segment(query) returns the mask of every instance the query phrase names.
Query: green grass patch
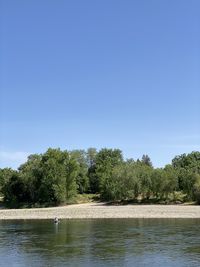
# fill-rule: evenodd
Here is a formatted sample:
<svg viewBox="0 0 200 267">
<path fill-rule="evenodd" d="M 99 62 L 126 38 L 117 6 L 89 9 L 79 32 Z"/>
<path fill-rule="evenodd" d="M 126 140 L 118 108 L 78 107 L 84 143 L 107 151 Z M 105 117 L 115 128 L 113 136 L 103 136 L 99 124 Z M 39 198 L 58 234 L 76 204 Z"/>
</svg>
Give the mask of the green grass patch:
<svg viewBox="0 0 200 267">
<path fill-rule="evenodd" d="M 74 203 L 75 204 L 89 203 L 98 201 L 100 200 L 100 196 L 97 194 L 78 194 L 75 198 L 72 204 Z"/>
</svg>

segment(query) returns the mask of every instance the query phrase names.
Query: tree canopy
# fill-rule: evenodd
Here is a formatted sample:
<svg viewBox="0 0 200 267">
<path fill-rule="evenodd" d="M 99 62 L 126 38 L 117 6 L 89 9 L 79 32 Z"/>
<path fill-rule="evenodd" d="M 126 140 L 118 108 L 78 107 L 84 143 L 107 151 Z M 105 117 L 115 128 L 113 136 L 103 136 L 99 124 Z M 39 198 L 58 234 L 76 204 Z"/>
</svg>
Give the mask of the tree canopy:
<svg viewBox="0 0 200 267">
<path fill-rule="evenodd" d="M 18 170 L 13 170 L 9 168 L 0 169 L 0 194 L 3 196 L 5 203 L 11 206 L 20 206 L 22 203 L 35 204 L 59 205 L 63 203 L 68 203 L 75 199 L 77 194 L 92 193 L 99 194 L 102 200 L 111 201 L 150 200 L 160 201 L 167 200 L 173 197 L 175 199 L 177 192 L 181 192 L 185 196 L 184 200 L 200 202 L 200 152 L 196 151 L 188 154 L 184 154 L 177 156 L 172 159 L 172 163 L 167 165 L 163 168 L 154 168 L 149 155 L 143 155 L 141 160 L 128 159 L 124 160 L 121 150 L 104 148 L 98 151 L 94 147 L 87 150 L 74 150 L 70 151 L 50 148 L 45 153 L 30 155 L 25 163 L 19 166 Z"/>
</svg>

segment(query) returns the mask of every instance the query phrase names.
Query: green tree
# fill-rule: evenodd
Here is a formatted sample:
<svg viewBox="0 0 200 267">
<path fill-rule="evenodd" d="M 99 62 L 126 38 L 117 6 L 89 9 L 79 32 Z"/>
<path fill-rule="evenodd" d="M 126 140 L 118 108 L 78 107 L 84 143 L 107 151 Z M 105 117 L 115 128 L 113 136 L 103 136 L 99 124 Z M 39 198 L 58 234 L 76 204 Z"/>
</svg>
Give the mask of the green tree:
<svg viewBox="0 0 200 267">
<path fill-rule="evenodd" d="M 176 156 L 172 161 L 172 165 L 177 172 L 178 176 L 179 185 L 179 189 L 186 193 L 189 199 L 193 199 L 194 198 L 193 191 L 194 184 L 196 181 L 196 177 L 200 172 L 200 152 L 194 151 L 191 153 L 187 154 L 183 154 L 179 156 Z"/>
<path fill-rule="evenodd" d="M 163 193 L 166 199 L 167 198 L 170 193 L 174 193 L 178 188 L 178 176 L 176 170 L 170 165 L 166 165 L 164 169 L 163 170 L 163 178 L 162 178 L 164 182 L 163 183 Z"/>
<path fill-rule="evenodd" d="M 86 154 L 88 168 L 89 168 L 95 165 L 96 161 L 96 159 L 97 153 L 98 153 L 96 148 L 88 148 Z"/>
<path fill-rule="evenodd" d="M 152 175 L 153 169 L 150 165 L 145 163 L 141 161 L 142 162 L 138 161 L 140 162 L 135 162 L 134 165 L 135 172 L 137 176 L 139 181 L 140 181 L 141 192 L 140 193 L 143 199 L 144 198 L 149 199 L 151 195 L 152 181 Z"/>
<path fill-rule="evenodd" d="M 89 148 L 87 151 L 87 159 L 88 171 L 87 175 L 89 179 L 89 189 L 91 193 L 98 193 L 99 191 L 99 178 L 96 173 L 96 162 L 97 152 L 96 148 Z"/>
<path fill-rule="evenodd" d="M 6 168 L 1 170 L 0 175 L 1 187 L 1 191 L 4 197 L 4 200 L 6 204 L 12 207 L 17 207 L 19 203 L 25 201 L 27 197 L 26 196 L 26 191 L 25 193 L 24 185 L 19 175 L 18 171 L 13 170 L 9 168 Z"/>
<path fill-rule="evenodd" d="M 98 178 L 97 181 L 98 185 L 97 185 L 100 191 L 102 199 L 103 197 L 104 199 L 104 191 L 105 193 L 104 187 L 106 186 L 107 182 L 107 180 L 109 180 L 112 174 L 113 168 L 117 166 L 123 162 L 122 152 L 118 149 L 107 149 L 105 148 L 100 150 L 96 157 L 96 160 L 95 173 Z"/>
<path fill-rule="evenodd" d="M 150 158 L 148 155 L 143 155 L 142 158 L 141 162 L 150 167 L 152 167 L 153 166 Z"/>
<path fill-rule="evenodd" d="M 63 203 L 67 201 L 76 194 L 76 178 L 77 174 L 78 166 L 76 162 L 70 155 L 67 151 L 63 151 L 63 152 L 59 149 L 53 149 L 49 148 L 46 153 L 42 155 L 41 165 L 42 171 L 42 177 L 41 184 L 39 192 L 39 198 L 40 202 L 44 202 L 51 203 L 53 202 L 58 204 Z"/>
<path fill-rule="evenodd" d="M 152 187 L 151 189 L 153 196 L 157 198 L 157 199 L 162 198 L 164 186 L 163 171 L 162 169 L 158 168 L 157 168 L 153 170 L 151 178 L 152 183 Z"/>
<path fill-rule="evenodd" d="M 194 152 L 188 154 L 184 154 L 177 156 L 172 160 L 172 164 L 174 168 L 179 169 L 184 168 L 182 169 L 191 170 L 196 173 L 200 173 L 200 152 L 196 151 L 192 151 Z"/>
<path fill-rule="evenodd" d="M 85 193 L 88 191 L 89 185 L 88 171 L 87 158 L 87 153 L 83 150 L 74 150 L 70 152 L 70 156 L 76 161 L 78 169 L 77 172 L 76 181 L 78 188 L 79 193 Z"/>
<path fill-rule="evenodd" d="M 29 156 L 27 161 L 18 168 L 22 183 L 24 184 L 24 190 L 26 191 L 26 195 L 27 197 L 26 201 L 29 202 L 33 203 L 38 201 L 38 188 L 40 187 L 42 176 L 41 162 L 42 156 L 40 155 L 34 154 Z"/>
<path fill-rule="evenodd" d="M 200 204 L 200 175 L 198 174 L 196 174 L 196 177 L 195 182 L 193 188 L 193 193 L 195 201 L 197 201 L 198 204 Z"/>
<path fill-rule="evenodd" d="M 67 202 L 76 195 L 77 191 L 77 186 L 76 182 L 79 169 L 76 160 L 72 159 L 68 153 L 65 166 L 65 182 L 66 198 L 66 202 Z"/>
</svg>

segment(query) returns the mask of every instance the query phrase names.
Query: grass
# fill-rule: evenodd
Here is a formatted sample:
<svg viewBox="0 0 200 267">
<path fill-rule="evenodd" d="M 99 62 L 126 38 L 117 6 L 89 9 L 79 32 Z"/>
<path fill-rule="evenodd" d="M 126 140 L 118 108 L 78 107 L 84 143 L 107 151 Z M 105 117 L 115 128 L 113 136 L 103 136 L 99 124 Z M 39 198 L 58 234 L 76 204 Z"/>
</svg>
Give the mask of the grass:
<svg viewBox="0 0 200 267">
<path fill-rule="evenodd" d="M 100 200 L 100 196 L 97 194 L 78 194 L 74 200 L 72 204 L 74 203 L 75 204 L 89 203 L 98 201 Z"/>
<path fill-rule="evenodd" d="M 193 205 L 197 203 L 188 199 L 187 195 L 180 191 L 178 191 L 168 195 L 168 196 L 169 197 L 160 199 L 160 198 L 151 197 L 148 199 L 143 198 L 140 196 L 136 199 L 129 199 L 110 201 L 107 202 L 107 205 L 118 205 L 139 204 L 167 204 L 176 204 Z M 74 204 L 81 204 L 86 203 L 99 202 L 101 201 L 100 196 L 99 194 L 78 194 L 73 198 L 71 199 L 66 203 L 59 204 L 58 206 L 62 206 Z M 0 207 L 17 208 L 39 208 L 50 207 L 54 207 L 57 205 L 54 203 L 20 203 L 13 205 L 10 202 L 8 206 L 8 204 L 3 202 L 3 198 L 1 196 L 0 199 Z"/>
<path fill-rule="evenodd" d="M 142 198 L 141 194 L 138 198 L 133 199 L 129 199 L 110 201 L 109 200 L 108 205 L 119 205 L 138 204 L 159 204 L 168 205 L 172 204 L 176 205 L 177 204 L 192 205 L 196 204 L 196 202 L 189 199 L 188 198 L 187 194 L 184 194 L 184 193 L 180 191 L 176 191 L 176 192 L 168 194 L 167 198 L 165 197 L 160 198 L 156 198 L 152 196 L 149 198 Z"/>
</svg>

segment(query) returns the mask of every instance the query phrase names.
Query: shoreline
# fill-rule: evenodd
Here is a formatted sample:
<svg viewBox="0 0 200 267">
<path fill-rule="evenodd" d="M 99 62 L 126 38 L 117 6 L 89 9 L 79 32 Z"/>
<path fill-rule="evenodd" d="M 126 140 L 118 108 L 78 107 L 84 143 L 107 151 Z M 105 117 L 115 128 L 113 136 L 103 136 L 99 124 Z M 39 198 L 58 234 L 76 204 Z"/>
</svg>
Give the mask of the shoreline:
<svg viewBox="0 0 200 267">
<path fill-rule="evenodd" d="M 83 204 L 76 204 L 58 207 L 42 208 L 18 209 L 0 209 L 0 220 L 31 219 L 52 219 L 56 217 L 60 219 L 115 219 L 119 218 L 123 219 L 128 218 L 187 218 L 200 218 L 200 206 L 194 205 L 186 205 L 182 204 L 174 205 L 146 205 L 148 204 L 142 205 L 143 204 L 137 205 L 109 205 L 105 203 L 85 203 Z"/>
</svg>

